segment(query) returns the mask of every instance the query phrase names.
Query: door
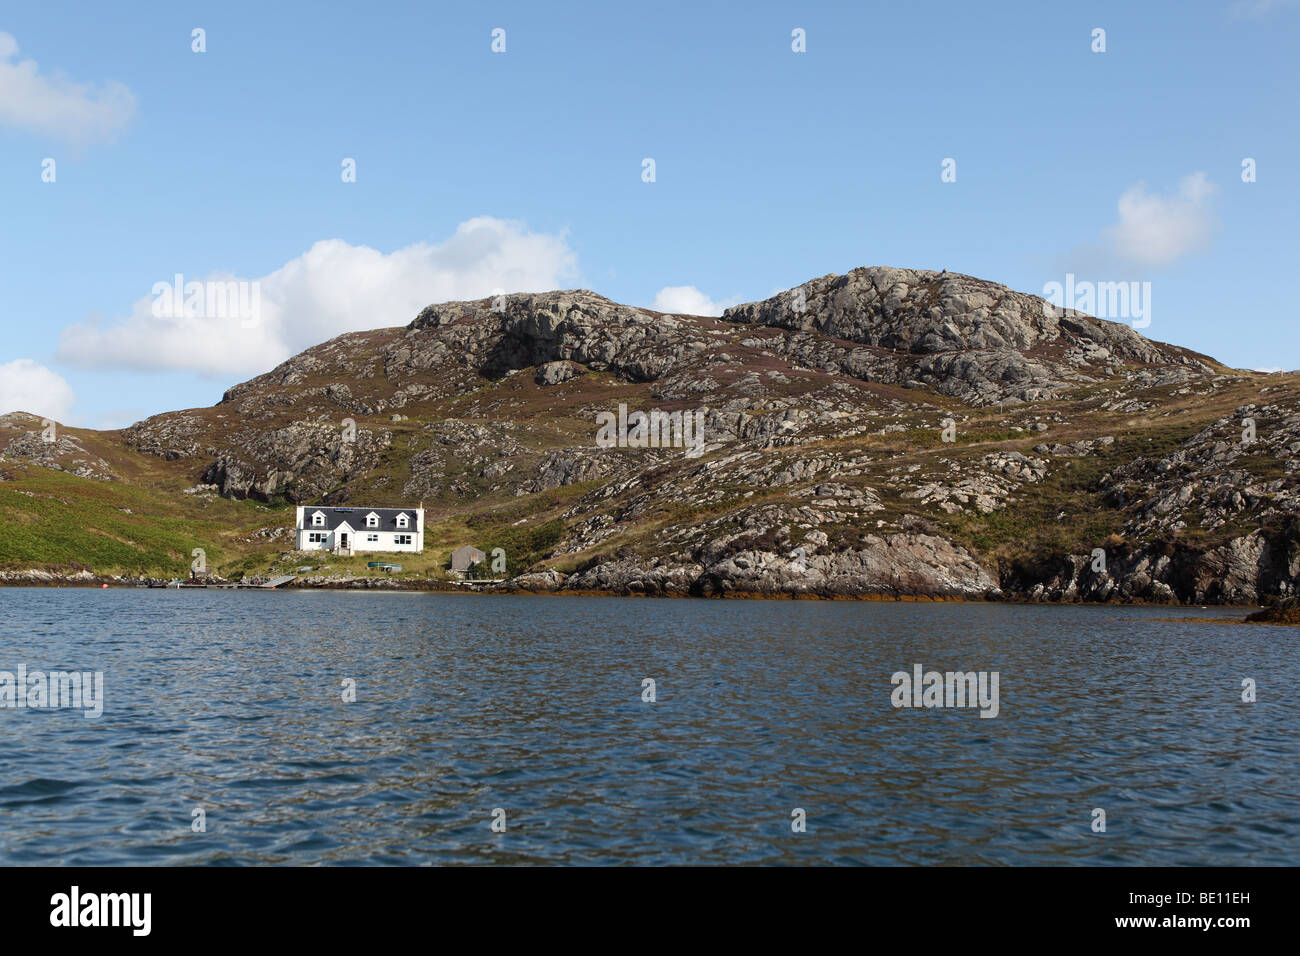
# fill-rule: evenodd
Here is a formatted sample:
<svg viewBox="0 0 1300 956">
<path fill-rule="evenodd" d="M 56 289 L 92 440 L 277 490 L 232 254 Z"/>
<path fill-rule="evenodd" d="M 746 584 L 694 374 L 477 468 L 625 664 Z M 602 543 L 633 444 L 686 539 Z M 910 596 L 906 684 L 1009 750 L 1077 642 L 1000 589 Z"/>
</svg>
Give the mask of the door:
<svg viewBox="0 0 1300 956">
<path fill-rule="evenodd" d="M 349 534 L 345 532 L 340 534 L 340 550 L 349 550 Z"/>
</svg>

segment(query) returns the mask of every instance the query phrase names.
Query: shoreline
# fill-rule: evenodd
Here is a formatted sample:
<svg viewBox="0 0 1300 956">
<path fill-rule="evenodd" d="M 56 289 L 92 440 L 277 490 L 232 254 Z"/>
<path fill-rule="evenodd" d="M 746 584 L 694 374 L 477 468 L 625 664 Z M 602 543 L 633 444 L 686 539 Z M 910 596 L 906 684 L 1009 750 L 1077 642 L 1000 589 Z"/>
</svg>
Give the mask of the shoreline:
<svg viewBox="0 0 1300 956">
<path fill-rule="evenodd" d="M 707 594 L 566 588 L 511 585 L 509 581 L 458 583 L 425 579 L 396 581 L 380 578 L 353 578 L 330 582 L 291 582 L 276 588 L 223 581 L 205 585 L 168 588 L 160 585 L 158 578 L 128 578 L 90 574 L 60 575 L 42 571 L 0 572 L 0 588 L 70 588 L 126 590 L 313 591 L 368 591 L 398 593 L 429 593 L 520 596 L 605 597 L 656 599 L 811 601 L 889 602 L 898 603 L 954 603 L 1037 606 L 1142 607 L 1178 609 L 1211 608 L 1259 611 L 1269 606 L 1256 603 L 1223 603 L 1203 604 L 1131 600 L 1119 601 L 1055 601 L 997 594 L 967 596 L 934 594 L 828 594 L 815 592 L 731 591 Z"/>
</svg>

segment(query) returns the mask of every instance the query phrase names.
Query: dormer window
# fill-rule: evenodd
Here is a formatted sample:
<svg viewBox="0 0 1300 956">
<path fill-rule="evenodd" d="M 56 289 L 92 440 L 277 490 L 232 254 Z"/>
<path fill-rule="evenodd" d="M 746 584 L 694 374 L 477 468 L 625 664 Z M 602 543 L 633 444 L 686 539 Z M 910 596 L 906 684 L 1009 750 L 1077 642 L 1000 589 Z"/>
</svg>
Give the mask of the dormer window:
<svg viewBox="0 0 1300 956">
<path fill-rule="evenodd" d="M 373 512 L 372 512 L 366 516 L 366 528 L 378 528 L 380 523 L 379 516 Z"/>
<path fill-rule="evenodd" d="M 325 515 L 321 512 L 317 511 L 312 516 L 312 527 L 324 527 L 326 522 Z"/>
<path fill-rule="evenodd" d="M 409 526 L 409 516 L 406 514 L 402 514 L 397 517 L 396 522 L 397 527 L 401 529 L 407 529 Z"/>
</svg>

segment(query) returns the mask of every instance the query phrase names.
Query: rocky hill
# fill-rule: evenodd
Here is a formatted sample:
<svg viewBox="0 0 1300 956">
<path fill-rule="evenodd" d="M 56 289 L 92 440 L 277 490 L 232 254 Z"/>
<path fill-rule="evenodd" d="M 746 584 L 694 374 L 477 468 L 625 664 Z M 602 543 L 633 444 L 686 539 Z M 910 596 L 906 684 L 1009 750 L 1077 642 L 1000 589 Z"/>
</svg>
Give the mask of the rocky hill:
<svg viewBox="0 0 1300 956">
<path fill-rule="evenodd" d="M 284 554 L 292 503 L 408 505 L 422 500 L 429 512 L 428 559 L 407 571 L 411 581 L 441 579 L 446 553 L 464 543 L 505 549 L 510 571 L 499 587 L 659 594 L 988 597 L 1065 600 L 1253 603 L 1293 595 L 1299 580 L 1300 377 L 1229 370 L 1212 359 L 967 275 L 868 267 L 817 279 L 765 301 L 732 307 L 720 318 L 664 314 L 617 304 L 584 289 L 430 305 L 406 327 L 340 335 L 227 392 L 218 406 L 159 415 L 112 434 L 65 429 L 53 444 L 23 415 L 0 421 L 0 515 L 33 528 L 41 520 L 20 493 L 51 497 L 40 476 L 113 494 L 140 493 L 169 521 L 203 525 L 133 565 L 129 549 L 85 572 L 163 572 L 168 561 L 188 563 L 186 545 L 203 540 L 231 575 L 301 564 L 303 555 Z M 599 422 L 620 408 L 685 415 L 703 425 L 694 447 L 601 447 Z M 0 566 L 53 573 L 77 563 L 50 561 L 34 533 L 26 553 L 0 551 Z"/>
</svg>

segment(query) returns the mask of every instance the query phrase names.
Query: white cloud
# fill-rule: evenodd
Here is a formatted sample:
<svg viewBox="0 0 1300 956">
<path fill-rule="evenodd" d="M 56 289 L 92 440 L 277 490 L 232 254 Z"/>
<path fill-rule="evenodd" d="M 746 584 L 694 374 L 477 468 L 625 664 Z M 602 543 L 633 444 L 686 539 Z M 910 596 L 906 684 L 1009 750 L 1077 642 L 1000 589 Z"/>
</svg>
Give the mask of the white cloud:
<svg viewBox="0 0 1300 956">
<path fill-rule="evenodd" d="M 23 358 L 0 365 L 0 414 L 23 411 L 61 421 L 65 420 L 75 402 L 75 395 L 72 388 L 62 377 L 32 360 Z"/>
<path fill-rule="evenodd" d="M 481 216 L 460 224 L 451 238 L 440 244 L 419 243 L 388 253 L 336 239 L 318 241 L 305 253 L 256 281 L 260 308 L 256 323 L 236 317 L 155 317 L 153 294 L 135 301 L 129 316 L 106 326 L 92 321 L 64 329 L 58 352 L 60 359 L 77 365 L 152 370 L 185 370 L 218 377 L 265 372 L 298 351 L 345 332 L 406 325 L 429 303 L 487 297 L 497 291 L 514 292 L 545 291 L 563 287 L 577 275 L 577 258 L 563 235 L 527 232 L 522 223 Z M 204 278 L 185 276 L 185 280 L 225 282 L 236 277 L 212 274 Z M 162 276 L 159 281 L 171 284 L 173 276 Z"/>
<path fill-rule="evenodd" d="M 61 74 L 43 75 L 34 60 L 18 58 L 18 44 L 11 34 L 0 31 L 0 124 L 49 135 L 76 145 L 108 139 L 127 125 L 135 111 L 135 97 L 125 85 L 113 80 L 99 85 L 76 82 Z"/>
<path fill-rule="evenodd" d="M 1105 231 L 1104 237 L 1114 254 L 1129 263 L 1152 267 L 1166 266 L 1191 253 L 1202 250 L 1208 246 L 1217 224 L 1210 205 L 1217 188 L 1202 171 L 1183 178 L 1173 195 L 1156 195 L 1147 191 L 1146 183 L 1137 183 L 1122 194 L 1118 202 L 1119 221 Z"/>
<path fill-rule="evenodd" d="M 739 302 L 738 298 L 715 302 L 695 287 L 690 285 L 665 287 L 657 293 L 651 308 L 656 311 L 668 314 L 711 316 L 720 316 L 726 308 Z"/>
</svg>

